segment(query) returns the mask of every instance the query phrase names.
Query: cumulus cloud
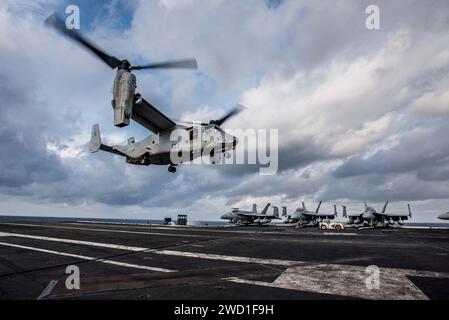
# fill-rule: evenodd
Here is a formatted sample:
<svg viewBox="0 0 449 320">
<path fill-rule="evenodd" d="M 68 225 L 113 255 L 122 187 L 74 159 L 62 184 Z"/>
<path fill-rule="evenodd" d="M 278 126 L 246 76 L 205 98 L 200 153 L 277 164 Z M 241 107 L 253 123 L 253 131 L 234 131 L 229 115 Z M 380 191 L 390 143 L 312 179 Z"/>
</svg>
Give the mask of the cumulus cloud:
<svg viewBox="0 0 449 320">
<path fill-rule="evenodd" d="M 186 211 L 194 218 L 213 219 L 228 206 L 250 207 L 253 202 L 269 202 L 296 207 L 302 198 L 312 203 L 320 199 L 353 205 L 361 199 L 380 203 L 388 198 L 392 201 L 416 201 L 421 211 L 430 213 L 433 198 L 440 208 L 449 203 L 445 190 L 449 174 L 449 149 L 446 142 L 448 124 L 449 6 L 445 0 L 413 1 L 378 1 L 381 11 L 381 30 L 371 32 L 365 28 L 365 8 L 371 1 L 257 1 L 232 2 L 216 0 L 199 3 L 195 1 L 136 1 L 125 9 L 129 15 L 127 23 L 113 23 L 121 19 L 120 1 L 111 1 L 100 18 L 89 13 L 88 27 L 82 30 L 115 55 L 142 62 L 194 56 L 199 60 L 199 72 L 143 72 L 138 74 L 138 91 L 167 114 L 176 118 L 207 121 L 221 115 L 239 101 L 249 108 L 225 125 L 229 128 L 279 128 L 279 173 L 274 176 L 260 176 L 255 166 L 217 167 L 184 166 L 173 176 L 162 167 L 135 167 L 125 164 L 123 159 L 109 154 L 87 154 L 86 149 L 91 125 L 99 122 L 105 142 L 113 144 L 124 143 L 130 135 L 143 138 L 147 132 L 135 124 L 121 130 L 113 127 L 110 103 L 113 72 L 83 50 L 42 26 L 42 19 L 54 10 L 65 11 L 58 1 L 35 1 L 5 1 L 0 6 L 0 60 L 8 62 L 0 65 L 1 124 L 0 129 L 0 203 L 12 210 L 10 203 L 27 202 L 26 208 L 47 208 L 73 213 L 75 207 L 85 214 L 126 212 L 134 217 L 147 216 L 157 217 Z"/>
</svg>

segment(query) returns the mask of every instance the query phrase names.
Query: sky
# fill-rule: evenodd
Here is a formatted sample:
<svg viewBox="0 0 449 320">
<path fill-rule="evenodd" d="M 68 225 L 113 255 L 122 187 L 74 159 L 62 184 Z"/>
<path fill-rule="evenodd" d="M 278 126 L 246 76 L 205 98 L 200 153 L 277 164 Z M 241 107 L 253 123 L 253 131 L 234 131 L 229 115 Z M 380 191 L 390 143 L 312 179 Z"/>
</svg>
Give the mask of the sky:
<svg viewBox="0 0 449 320">
<path fill-rule="evenodd" d="M 8 0 L 0 2 L 0 197 L 0 214 L 53 216 L 158 219 L 188 213 L 190 220 L 214 220 L 232 207 L 249 208 L 256 202 L 261 209 L 267 201 L 294 211 L 303 200 L 311 209 L 324 200 L 322 211 L 331 211 L 334 203 L 348 206 L 348 212 L 362 212 L 364 200 L 378 209 L 388 200 L 390 212 L 407 212 L 406 204 L 411 203 L 414 222 L 437 222 L 438 215 L 449 210 L 449 3 L 445 0 L 384 0 L 254 0 L 236 1 L 214 0 L 105 0 L 99 1 Z M 171 118 L 207 121 L 221 115 L 240 102 L 248 108 L 226 124 L 225 128 L 279 129 L 279 169 L 276 175 L 263 176 L 253 166 L 181 166 L 174 175 L 160 166 L 140 167 L 126 164 L 123 158 L 104 153 L 90 154 L 88 148 L 91 125 L 98 123 L 107 144 L 126 143 L 127 137 L 143 138 L 150 133 L 135 123 L 121 129 L 113 127 L 111 101 L 114 72 L 87 52 L 44 26 L 42 21 L 55 11 L 64 16 L 67 5 L 80 7 L 81 32 L 115 56 L 130 59 L 134 64 L 195 56 L 199 65 L 198 71 L 147 71 L 138 73 L 138 92 Z M 380 30 L 367 30 L 365 8 L 376 4 L 380 10 Z"/>
</svg>

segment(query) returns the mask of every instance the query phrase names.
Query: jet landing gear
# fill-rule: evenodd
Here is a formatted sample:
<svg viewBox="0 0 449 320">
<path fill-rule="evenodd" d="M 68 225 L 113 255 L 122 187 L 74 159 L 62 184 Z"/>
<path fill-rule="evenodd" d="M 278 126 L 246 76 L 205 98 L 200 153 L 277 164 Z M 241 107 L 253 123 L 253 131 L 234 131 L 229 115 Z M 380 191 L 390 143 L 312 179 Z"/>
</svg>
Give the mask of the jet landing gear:
<svg viewBox="0 0 449 320">
<path fill-rule="evenodd" d="M 171 173 L 175 173 L 177 169 L 176 170 L 176 166 L 172 165 L 171 164 L 168 168 L 168 171 Z"/>
</svg>

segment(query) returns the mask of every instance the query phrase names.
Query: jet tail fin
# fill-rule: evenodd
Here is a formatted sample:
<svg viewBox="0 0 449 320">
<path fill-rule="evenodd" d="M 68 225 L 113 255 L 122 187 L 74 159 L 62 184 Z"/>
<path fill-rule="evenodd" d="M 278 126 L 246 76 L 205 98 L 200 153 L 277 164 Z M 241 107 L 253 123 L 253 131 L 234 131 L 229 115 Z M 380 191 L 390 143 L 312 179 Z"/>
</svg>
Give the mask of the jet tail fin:
<svg viewBox="0 0 449 320">
<path fill-rule="evenodd" d="M 252 211 L 253 213 L 257 213 L 257 204 L 253 204 Z"/>
<path fill-rule="evenodd" d="M 268 203 L 265 207 L 261 213 L 261 214 L 265 215 L 266 214 L 269 207 L 270 207 L 271 203 Z"/>
<path fill-rule="evenodd" d="M 337 218 L 337 207 L 334 203 L 333 207 L 334 205 L 334 214 Z"/>
<path fill-rule="evenodd" d="M 91 138 L 89 145 L 89 150 L 91 153 L 95 153 L 99 151 L 102 145 L 100 133 L 99 126 L 100 125 L 96 124 L 92 127 Z"/>
<path fill-rule="evenodd" d="M 287 216 L 287 207 L 283 206 L 282 209 L 282 216 L 285 217 Z"/>
<path fill-rule="evenodd" d="M 343 217 L 347 218 L 348 216 L 347 211 L 347 207 L 346 206 L 342 206 L 343 210 L 343 215 L 342 213 Z"/>
<path fill-rule="evenodd" d="M 315 213 L 318 213 L 321 205 L 322 203 L 322 201 L 320 201 L 316 209 Z"/>
<path fill-rule="evenodd" d="M 411 207 L 410 209 L 410 204 L 406 205 L 408 206 L 409 217 L 411 218 L 412 216 Z"/>
<path fill-rule="evenodd" d="M 273 207 L 273 214 L 275 217 L 279 217 L 279 211 L 278 207 L 274 206 Z"/>
<path fill-rule="evenodd" d="M 304 202 L 302 202 L 302 208 L 305 209 L 306 209 Z"/>
<path fill-rule="evenodd" d="M 389 202 L 388 199 L 384 205 L 383 210 L 382 208 L 382 213 L 385 213 L 386 211 L 387 206 Z"/>
<path fill-rule="evenodd" d="M 366 210 L 368 206 L 367 207 L 367 203 L 368 202 L 364 201 L 365 210 Z"/>
</svg>

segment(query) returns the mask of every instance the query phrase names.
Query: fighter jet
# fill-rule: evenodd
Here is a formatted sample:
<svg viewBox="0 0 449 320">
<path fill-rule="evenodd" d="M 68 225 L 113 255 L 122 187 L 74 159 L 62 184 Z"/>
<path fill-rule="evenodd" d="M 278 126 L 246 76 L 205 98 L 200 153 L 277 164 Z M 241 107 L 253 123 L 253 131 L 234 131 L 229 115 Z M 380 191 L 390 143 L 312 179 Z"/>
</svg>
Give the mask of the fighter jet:
<svg viewBox="0 0 449 320">
<path fill-rule="evenodd" d="M 245 211 L 238 208 L 234 208 L 229 212 L 221 216 L 221 219 L 227 220 L 231 223 L 234 223 L 238 225 L 245 225 L 256 224 L 261 225 L 270 223 L 274 219 L 279 219 L 278 209 L 274 206 L 273 214 L 267 214 L 267 211 L 271 204 L 272 203 L 268 203 L 262 211 L 261 213 L 257 213 L 257 205 L 253 204 L 252 211 Z"/>
<path fill-rule="evenodd" d="M 410 206 L 408 203 L 408 214 L 396 214 L 386 213 L 386 209 L 389 201 L 386 201 L 381 212 L 377 212 L 373 207 L 369 207 L 365 201 L 364 203 L 365 207 L 365 211 L 363 213 L 355 214 L 348 214 L 346 206 L 342 206 L 343 208 L 343 217 L 349 218 L 348 224 L 361 224 L 368 225 L 372 227 L 377 226 L 381 227 L 391 225 L 395 223 L 402 225 L 404 220 L 408 220 L 412 216 Z"/>
<path fill-rule="evenodd" d="M 449 220 L 449 212 L 448 212 L 441 214 L 438 218 L 442 220 Z"/>
<path fill-rule="evenodd" d="M 284 223 L 296 223 L 300 226 L 314 226 L 318 223 L 325 219 L 334 219 L 337 215 L 336 207 L 334 204 L 334 213 L 319 213 L 320 205 L 321 207 L 322 202 L 320 201 L 315 211 L 315 212 L 307 210 L 305 206 L 304 202 L 302 202 L 302 208 L 297 208 L 294 214 L 288 215 L 287 211 L 287 207 L 283 207 L 282 215 Z"/>
</svg>

